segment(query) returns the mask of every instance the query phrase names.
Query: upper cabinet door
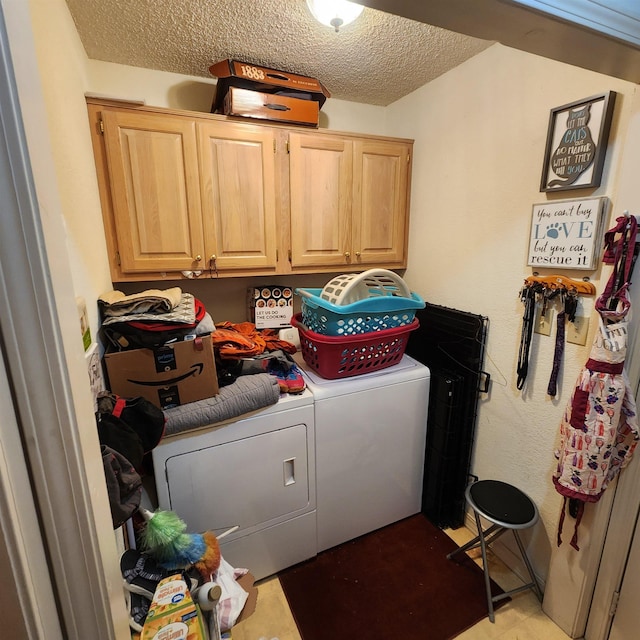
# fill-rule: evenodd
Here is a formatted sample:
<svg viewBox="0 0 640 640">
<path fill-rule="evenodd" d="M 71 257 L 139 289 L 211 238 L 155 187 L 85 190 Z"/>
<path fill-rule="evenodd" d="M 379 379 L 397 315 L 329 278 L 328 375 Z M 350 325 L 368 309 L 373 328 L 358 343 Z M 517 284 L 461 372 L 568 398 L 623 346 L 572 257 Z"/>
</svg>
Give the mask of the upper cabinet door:
<svg viewBox="0 0 640 640">
<path fill-rule="evenodd" d="M 408 226 L 408 196 L 411 157 L 411 143 L 368 140 L 355 140 L 353 216 L 353 250 L 355 261 L 365 264 L 373 264 L 380 263 L 406 266 L 406 245 Z"/>
<path fill-rule="evenodd" d="M 353 142 L 337 136 L 290 133 L 289 138 L 290 161 L 291 255 L 292 267 L 342 265 L 351 263 L 351 211 L 353 171 Z"/>
<path fill-rule="evenodd" d="M 183 118 L 104 110 L 103 114 L 104 136 L 121 271 L 125 273 L 192 270 L 204 267 L 204 254 L 195 129 L 195 123 Z"/>
<path fill-rule="evenodd" d="M 270 268 L 276 268 L 276 221 L 275 150 L 274 134 L 272 130 L 249 125 L 210 121 L 198 123 L 201 187 L 207 267 L 212 270 Z"/>
</svg>

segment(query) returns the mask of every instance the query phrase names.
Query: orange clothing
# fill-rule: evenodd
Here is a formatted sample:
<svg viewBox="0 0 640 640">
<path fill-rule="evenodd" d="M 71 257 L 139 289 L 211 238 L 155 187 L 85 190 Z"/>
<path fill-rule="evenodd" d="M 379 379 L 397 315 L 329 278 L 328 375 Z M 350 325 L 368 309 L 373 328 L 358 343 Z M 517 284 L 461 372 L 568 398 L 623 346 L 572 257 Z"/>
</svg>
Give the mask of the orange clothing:
<svg viewBox="0 0 640 640">
<path fill-rule="evenodd" d="M 253 322 L 233 323 L 226 321 L 216 324 L 216 330 L 211 335 L 213 345 L 219 352 L 220 357 L 224 359 L 238 359 L 256 356 L 266 351 L 282 350 L 288 353 L 294 353 L 298 350 L 292 343 L 279 339 L 277 332 L 273 329 L 266 329 L 258 330 Z"/>
</svg>

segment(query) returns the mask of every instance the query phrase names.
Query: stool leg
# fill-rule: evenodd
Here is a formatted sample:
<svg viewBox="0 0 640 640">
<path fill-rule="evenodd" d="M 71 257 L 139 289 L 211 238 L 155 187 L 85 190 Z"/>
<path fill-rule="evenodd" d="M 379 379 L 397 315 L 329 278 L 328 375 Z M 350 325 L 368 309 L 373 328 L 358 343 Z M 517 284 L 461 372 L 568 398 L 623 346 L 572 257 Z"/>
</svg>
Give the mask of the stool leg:
<svg viewBox="0 0 640 640">
<path fill-rule="evenodd" d="M 531 585 L 534 590 L 536 595 L 540 602 L 542 602 L 543 598 L 542 592 L 540 588 L 525 550 L 517 530 L 514 529 L 513 532 L 524 562 L 531 579 L 532 583 Z"/>
<path fill-rule="evenodd" d="M 480 544 L 482 556 L 484 577 L 489 617 L 490 621 L 494 624 L 495 620 L 493 602 L 491 590 L 489 570 L 487 558 L 485 537 L 483 531 L 479 515 L 474 509 L 474 514 L 480 538 Z"/>
<path fill-rule="evenodd" d="M 446 556 L 447 559 L 451 559 L 459 553 L 464 552 L 471 550 L 480 545 L 480 537 L 478 534 L 475 538 L 454 550 Z M 495 530 L 500 528 L 500 525 L 494 524 L 484 532 L 485 539 L 488 543 L 487 539 Z M 500 534 L 499 532 L 494 538 L 499 536 Z M 505 532 L 503 529 L 501 533 Z"/>
</svg>

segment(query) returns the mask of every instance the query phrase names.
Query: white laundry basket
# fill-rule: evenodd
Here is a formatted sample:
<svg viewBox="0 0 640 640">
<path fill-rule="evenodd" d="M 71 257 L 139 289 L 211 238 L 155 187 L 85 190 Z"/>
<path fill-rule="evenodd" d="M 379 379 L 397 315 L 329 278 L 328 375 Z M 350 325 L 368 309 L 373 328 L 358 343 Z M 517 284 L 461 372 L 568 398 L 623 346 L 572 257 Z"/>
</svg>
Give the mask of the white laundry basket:
<svg viewBox="0 0 640 640">
<path fill-rule="evenodd" d="M 402 279 L 394 273 L 383 269 L 373 269 L 359 274 L 350 274 L 338 276 L 330 281 L 323 289 L 295 289 L 296 294 L 301 296 L 302 323 L 310 330 L 316 333 L 329 336 L 349 336 L 407 326 L 413 322 L 416 310 L 425 307 L 425 303 L 420 296 L 410 291 Z"/>
<path fill-rule="evenodd" d="M 391 271 L 383 269 L 371 269 L 358 274 L 343 274 L 334 278 L 326 284 L 322 290 L 321 298 L 335 305 L 345 305 L 372 297 L 399 296 L 407 298 L 411 298 L 411 292 L 401 277 Z"/>
</svg>

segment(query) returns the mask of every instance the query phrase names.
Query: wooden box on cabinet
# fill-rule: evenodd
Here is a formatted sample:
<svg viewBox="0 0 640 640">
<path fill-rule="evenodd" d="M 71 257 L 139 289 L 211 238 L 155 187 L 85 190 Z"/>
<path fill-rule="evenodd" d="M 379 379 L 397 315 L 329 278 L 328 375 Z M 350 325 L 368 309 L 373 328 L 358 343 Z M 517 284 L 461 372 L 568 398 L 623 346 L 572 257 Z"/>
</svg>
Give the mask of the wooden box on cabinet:
<svg viewBox="0 0 640 640">
<path fill-rule="evenodd" d="M 230 87 L 225 97 L 222 111 L 225 115 L 246 117 L 312 126 L 317 126 L 319 119 L 319 110 L 318 103 L 314 101 L 285 96 L 270 94 L 234 87 Z"/>
<path fill-rule="evenodd" d="M 224 102 L 227 94 L 231 87 L 246 89 L 268 94 L 286 95 L 316 102 L 319 110 L 330 95 L 326 88 L 315 78 L 290 73 L 228 59 L 219 62 L 209 67 L 210 73 L 218 78 L 215 95 L 211 110 L 213 112 L 222 112 Z"/>
</svg>

